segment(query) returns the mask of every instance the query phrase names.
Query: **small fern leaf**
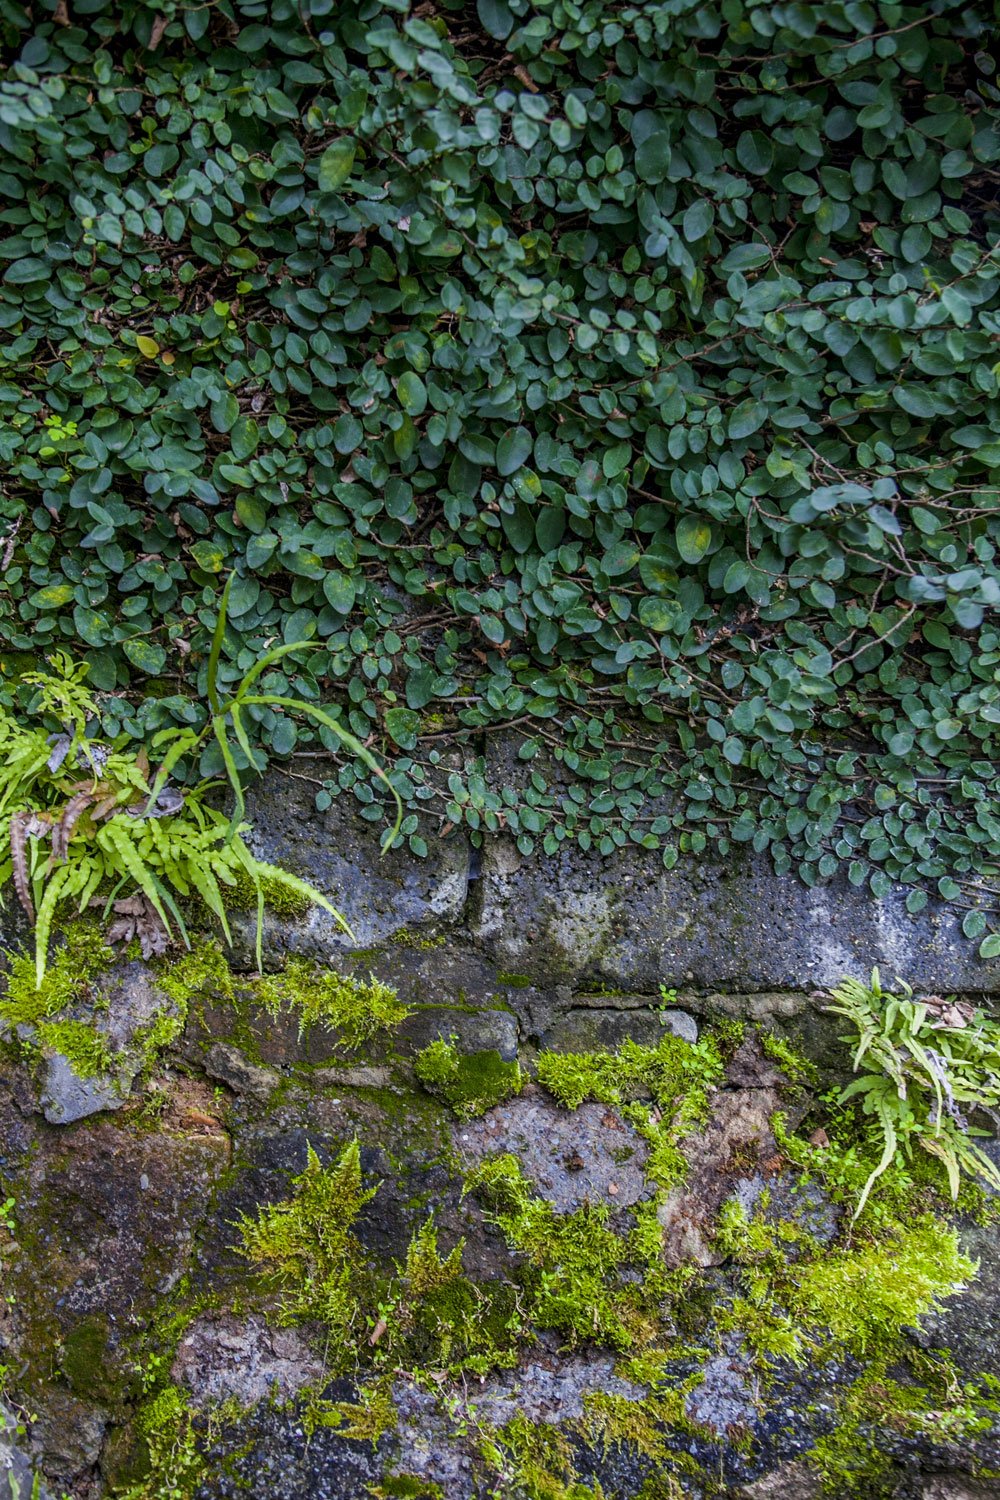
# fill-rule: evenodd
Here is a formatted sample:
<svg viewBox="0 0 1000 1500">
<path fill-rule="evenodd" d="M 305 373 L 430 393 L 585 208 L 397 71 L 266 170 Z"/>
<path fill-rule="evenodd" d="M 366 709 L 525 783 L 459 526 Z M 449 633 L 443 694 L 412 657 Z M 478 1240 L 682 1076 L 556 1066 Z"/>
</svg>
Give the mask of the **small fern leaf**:
<svg viewBox="0 0 1000 1500">
<path fill-rule="evenodd" d="M 59 866 L 46 887 L 39 905 L 35 926 L 35 955 L 36 989 L 40 989 L 45 975 L 51 930 L 56 908 L 61 896 L 68 872 L 66 866 Z"/>
</svg>

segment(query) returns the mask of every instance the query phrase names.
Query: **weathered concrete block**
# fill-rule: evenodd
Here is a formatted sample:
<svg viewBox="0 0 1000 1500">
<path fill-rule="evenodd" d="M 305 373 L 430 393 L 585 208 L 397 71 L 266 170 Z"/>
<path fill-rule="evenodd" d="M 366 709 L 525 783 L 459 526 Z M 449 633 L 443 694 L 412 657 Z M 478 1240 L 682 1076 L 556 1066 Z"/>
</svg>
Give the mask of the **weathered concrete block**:
<svg viewBox="0 0 1000 1500">
<path fill-rule="evenodd" d="M 842 881 L 811 889 L 792 876 L 778 876 L 763 857 L 730 854 L 725 861 L 705 857 L 665 870 L 655 854 L 628 848 L 606 858 L 569 847 L 550 857 L 521 857 L 511 839 L 497 838 L 484 849 L 474 934 L 504 968 L 515 969 L 542 983 L 583 986 L 594 981 L 651 995 L 662 985 L 748 992 L 828 988 L 847 975 L 863 977 L 877 964 L 886 983 L 899 976 L 922 991 L 1000 992 L 1000 960 L 983 961 L 961 931 L 961 910 L 933 900 L 918 917 L 907 914 L 902 890 L 880 901 Z"/>
<path fill-rule="evenodd" d="M 267 944 L 321 958 L 350 947 L 369 947 L 386 941 L 405 928 L 454 923 L 461 915 L 466 901 L 469 873 L 469 845 L 461 835 L 431 841 L 427 858 L 417 860 L 405 847 L 380 855 L 381 826 L 365 822 L 343 798 L 322 814 L 315 809 L 313 790 L 278 772 L 263 780 L 247 798 L 247 812 L 254 829 L 249 842 L 258 857 L 296 873 L 320 889 L 344 915 L 353 933 L 353 941 L 327 912 L 315 907 L 299 921 L 269 921 Z"/>
</svg>

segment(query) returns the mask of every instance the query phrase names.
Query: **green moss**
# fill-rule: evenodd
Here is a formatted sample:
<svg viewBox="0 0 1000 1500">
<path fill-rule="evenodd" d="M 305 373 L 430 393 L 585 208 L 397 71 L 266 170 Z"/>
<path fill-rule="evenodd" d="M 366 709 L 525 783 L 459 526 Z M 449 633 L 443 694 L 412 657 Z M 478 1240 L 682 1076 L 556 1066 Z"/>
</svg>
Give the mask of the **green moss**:
<svg viewBox="0 0 1000 1500">
<path fill-rule="evenodd" d="M 192 1412 L 184 1393 L 175 1385 L 167 1385 L 141 1409 L 136 1420 L 136 1432 L 148 1455 L 148 1471 L 138 1482 L 118 1492 L 120 1500 L 187 1500 L 204 1470 L 204 1461 L 198 1450 Z"/>
<path fill-rule="evenodd" d="M 522 1076 L 519 1062 L 504 1062 L 496 1049 L 467 1054 L 459 1053 L 453 1043 L 439 1038 L 418 1054 L 414 1062 L 415 1075 L 429 1091 L 444 1100 L 461 1120 L 480 1115 L 505 1099 L 520 1093 L 522 1086 Z"/>
<path fill-rule="evenodd" d="M 94 1313 L 82 1319 L 63 1337 L 59 1360 L 61 1373 L 76 1394 L 86 1399 L 105 1401 L 114 1396 L 117 1383 L 115 1370 L 109 1366 L 108 1355 L 109 1324 L 107 1318 L 100 1314 Z"/>
<path fill-rule="evenodd" d="M 186 1015 L 194 1002 L 207 996 L 232 1000 L 236 993 L 236 984 L 228 962 L 219 944 L 210 938 L 195 942 L 190 951 L 169 960 L 161 960 L 156 967 L 157 984 L 175 1003 L 182 1014 Z"/>
<path fill-rule="evenodd" d="M 480 1437 L 480 1450 L 487 1464 L 499 1476 L 500 1482 L 495 1493 L 522 1496 L 527 1500 L 605 1500 L 604 1492 L 596 1480 L 593 1486 L 582 1483 L 576 1475 L 571 1446 L 567 1436 L 552 1424 L 531 1422 L 522 1412 L 497 1431 L 483 1431 Z"/>
<path fill-rule="evenodd" d="M 722 1080 L 724 1062 L 713 1037 L 707 1036 L 694 1044 L 667 1033 L 656 1047 L 643 1046 L 628 1038 L 617 1052 L 599 1051 L 579 1054 L 541 1053 L 537 1061 L 538 1081 L 566 1108 L 575 1109 L 587 1098 L 614 1105 L 642 1097 L 652 1099 L 657 1105 L 673 1107 L 682 1094 L 680 1125 L 689 1130 L 703 1117 L 707 1089 Z"/>
<path fill-rule="evenodd" d="M 405 1474 L 398 1474 L 384 1478 L 382 1483 L 370 1489 L 369 1494 L 376 1500 L 444 1500 L 444 1492 L 438 1484 L 413 1475 Z"/>
<path fill-rule="evenodd" d="M 76 1020 L 40 1021 L 37 1026 L 37 1043 L 43 1049 L 59 1052 L 65 1057 L 74 1073 L 83 1080 L 112 1071 L 114 1061 L 106 1037 L 91 1024 Z"/>
<path fill-rule="evenodd" d="M 394 1029 L 411 1013 L 393 988 L 379 981 L 372 975 L 366 980 L 323 969 L 301 958 L 291 957 L 280 974 L 257 977 L 250 985 L 251 995 L 273 1015 L 291 1011 L 298 1014 L 302 1027 L 318 1024 L 339 1031 L 343 1046 L 357 1048 L 383 1031 Z"/>
<path fill-rule="evenodd" d="M 9 969 L 6 993 L 0 1000 L 0 1022 L 11 1028 L 24 1024 L 36 1026 L 74 1004 L 84 1003 L 93 996 L 92 982 L 114 962 L 114 955 L 101 936 L 95 923 L 82 918 L 67 929 L 62 942 L 49 963 L 40 986 L 36 987 L 35 958 L 8 952 Z"/>
<path fill-rule="evenodd" d="M 974 1277 L 977 1266 L 960 1251 L 957 1232 L 926 1215 L 909 1224 L 896 1226 L 884 1239 L 832 1253 L 828 1251 L 796 1270 L 793 1312 L 806 1325 L 824 1330 L 846 1351 L 862 1358 L 898 1339 L 903 1329 L 915 1326 L 924 1315 L 940 1310 L 942 1302 Z"/>
<path fill-rule="evenodd" d="M 574 1109 L 587 1099 L 619 1106 L 624 1117 L 647 1142 L 650 1151 L 647 1176 L 664 1189 L 677 1183 L 686 1176 L 686 1164 L 677 1143 L 707 1115 L 709 1091 L 721 1081 L 724 1071 L 724 1056 L 715 1036 L 707 1035 L 694 1044 L 668 1033 L 655 1048 L 626 1040 L 617 1052 L 601 1051 L 572 1054 L 542 1052 L 537 1059 L 538 1080 L 565 1108 Z M 651 1109 L 643 1100 L 652 1101 Z"/>
<path fill-rule="evenodd" d="M 660 1239 L 641 1232 L 634 1237 L 614 1232 L 606 1205 L 586 1205 L 571 1213 L 560 1214 L 545 1200 L 535 1196 L 514 1155 L 500 1155 L 480 1163 L 467 1175 L 466 1186 L 485 1200 L 491 1218 L 503 1232 L 511 1248 L 526 1257 L 522 1277 L 529 1322 L 537 1328 L 558 1330 L 572 1344 L 593 1340 L 624 1350 L 637 1338 L 646 1338 L 657 1320 L 642 1280 L 624 1273 L 649 1271 L 656 1296 L 663 1293 Z M 641 1223 L 648 1230 L 649 1218 Z"/>
<path fill-rule="evenodd" d="M 791 1083 L 801 1085 L 815 1085 L 818 1079 L 818 1070 L 813 1063 L 781 1038 L 770 1032 L 762 1031 L 758 1034 L 762 1049 Z"/>
<path fill-rule="evenodd" d="M 281 1299 L 281 1320 L 289 1323 L 312 1318 L 321 1319 L 340 1342 L 342 1351 L 349 1349 L 357 1338 L 356 1322 L 364 1259 L 351 1230 L 357 1215 L 377 1190 L 362 1188 L 358 1140 L 349 1143 L 336 1163 L 325 1170 L 310 1145 L 305 1170 L 292 1181 L 293 1198 L 261 1209 L 255 1219 L 245 1215 L 239 1222 L 243 1252 Z"/>
<path fill-rule="evenodd" d="M 498 972 L 496 976 L 496 983 L 507 988 L 524 989 L 532 987 L 534 980 L 529 976 L 521 974 L 502 972 Z"/>
<path fill-rule="evenodd" d="M 397 1355 L 403 1356 L 409 1368 L 479 1375 L 514 1364 L 523 1324 L 515 1288 L 501 1282 L 478 1284 L 466 1276 L 463 1266 L 464 1241 L 460 1241 L 446 1257 L 439 1253 L 436 1226 L 430 1218 L 412 1237 L 400 1277 L 393 1287 L 392 1314 Z"/>
<path fill-rule="evenodd" d="M 425 935 L 407 928 L 402 928 L 393 934 L 391 941 L 394 945 L 422 952 L 434 950 L 444 946 L 448 940 L 444 934 Z"/>
<path fill-rule="evenodd" d="M 304 894 L 290 887 L 284 882 L 267 875 L 261 875 L 261 884 L 265 908 L 281 918 L 294 919 L 305 916 L 314 905 Z M 234 871 L 236 879 L 233 885 L 221 887 L 226 909 L 230 911 L 257 911 L 257 893 L 255 885 L 243 869 Z"/>
<path fill-rule="evenodd" d="M 382 1436 L 397 1425 L 397 1412 L 391 1393 L 391 1381 L 386 1380 L 361 1388 L 356 1402 L 332 1402 L 320 1396 L 304 1403 L 301 1414 L 304 1431 L 309 1438 L 320 1428 L 334 1428 L 340 1437 L 355 1441 L 369 1441 L 376 1447 Z"/>
</svg>

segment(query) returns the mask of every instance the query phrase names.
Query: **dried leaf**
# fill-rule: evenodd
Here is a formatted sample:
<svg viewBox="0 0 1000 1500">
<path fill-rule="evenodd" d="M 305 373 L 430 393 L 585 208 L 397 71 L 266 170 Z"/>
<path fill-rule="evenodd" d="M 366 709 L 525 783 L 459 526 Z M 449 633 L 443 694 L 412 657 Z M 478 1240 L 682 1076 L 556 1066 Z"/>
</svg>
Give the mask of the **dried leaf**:
<svg viewBox="0 0 1000 1500">
<path fill-rule="evenodd" d="M 53 734 L 48 737 L 48 741 L 53 747 L 52 751 L 47 762 L 47 770 L 52 774 L 58 772 L 66 758 L 72 745 L 72 737 L 66 734 Z"/>
<path fill-rule="evenodd" d="M 154 802 L 146 801 L 126 809 L 130 816 L 138 819 L 159 818 L 176 815 L 183 808 L 185 797 L 178 787 L 167 785 L 162 788 Z"/>
<path fill-rule="evenodd" d="M 113 908 L 118 917 L 107 930 L 107 941 L 111 946 L 128 944 L 138 938 L 143 959 L 161 955 L 167 950 L 169 935 L 160 918 L 145 894 L 141 892 L 115 902 Z"/>
<path fill-rule="evenodd" d="M 35 914 L 28 872 L 26 848 L 26 814 L 18 812 L 12 815 L 9 828 L 9 838 L 15 890 L 22 907 L 32 923 L 35 919 Z"/>
<path fill-rule="evenodd" d="M 829 1137 L 823 1128 L 819 1126 L 809 1137 L 810 1144 L 820 1148 L 827 1148 L 830 1144 Z"/>
<path fill-rule="evenodd" d="M 67 802 L 60 817 L 52 829 L 52 852 L 54 861 L 60 862 L 68 859 L 68 846 L 74 828 L 80 817 L 93 800 L 92 794 L 88 792 L 79 792 Z"/>
<path fill-rule="evenodd" d="M 368 1342 L 372 1347 L 377 1344 L 387 1330 L 387 1323 L 385 1319 L 380 1317 L 370 1335 Z"/>
<path fill-rule="evenodd" d="M 152 24 L 149 45 L 149 50 L 155 52 L 162 38 L 168 24 L 167 18 L 158 14 L 154 19 Z"/>
</svg>

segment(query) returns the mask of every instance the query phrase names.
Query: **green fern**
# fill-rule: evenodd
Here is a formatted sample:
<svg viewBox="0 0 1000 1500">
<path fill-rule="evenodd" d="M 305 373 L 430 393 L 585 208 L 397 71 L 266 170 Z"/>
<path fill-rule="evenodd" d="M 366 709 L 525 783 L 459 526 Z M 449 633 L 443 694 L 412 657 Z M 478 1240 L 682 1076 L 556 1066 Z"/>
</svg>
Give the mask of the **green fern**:
<svg viewBox="0 0 1000 1500">
<path fill-rule="evenodd" d="M 370 752 L 331 715 L 313 703 L 252 689 L 264 671 L 306 643 L 280 645 L 261 657 L 228 698 L 220 695 L 218 673 L 226 625 L 231 578 L 224 587 L 207 667 L 209 722 L 201 729 L 168 729 L 153 737 L 150 748 L 162 758 L 152 774 L 145 750 L 135 752 L 86 737 L 88 727 L 97 717 L 97 705 L 86 685 L 87 667 L 58 652 L 51 658 L 52 673 L 26 673 L 23 680 L 36 689 L 32 707 L 37 715 L 58 722 L 62 733 L 50 733 L 40 721 L 26 725 L 0 709 L 0 889 L 12 882 L 35 928 L 36 983 L 44 979 L 53 922 L 60 904 L 71 899 L 81 912 L 101 898 L 105 917 L 125 906 L 151 945 L 171 938 L 190 945 L 181 905 L 194 902 L 209 911 L 231 944 L 224 892 L 249 879 L 257 898 L 256 959 L 261 967 L 265 884 L 278 884 L 329 912 L 349 935 L 349 924 L 324 893 L 299 877 L 256 858 L 245 843 L 245 798 L 229 732 L 252 765 L 252 756 L 241 713 L 247 708 L 265 706 L 313 718 L 386 782 L 396 802 L 396 819 L 385 840 L 385 848 L 395 839 L 403 815 L 399 797 Z M 235 805 L 228 818 L 206 800 L 216 783 L 206 782 L 182 792 L 171 784 L 171 775 L 182 762 L 194 762 L 210 738 L 218 744 Z M 139 893 L 147 909 L 140 917 L 130 903 Z"/>
<path fill-rule="evenodd" d="M 910 987 L 900 984 L 900 996 L 883 991 L 876 968 L 868 985 L 850 978 L 834 989 L 829 1011 L 850 1020 L 856 1036 L 841 1038 L 853 1045 L 853 1071 L 864 1062 L 867 1070 L 840 1092 L 839 1103 L 857 1100 L 882 1144 L 882 1154 L 864 1186 L 853 1217 L 858 1219 L 874 1186 L 900 1153 L 908 1157 L 914 1144 L 944 1164 L 952 1197 L 957 1197 L 962 1174 L 979 1177 L 1000 1192 L 1000 1170 L 972 1139 L 987 1133 L 968 1124 L 966 1110 L 994 1111 L 1000 1104 L 1000 1025 L 970 1006 L 934 996 L 914 1001 Z"/>
</svg>

